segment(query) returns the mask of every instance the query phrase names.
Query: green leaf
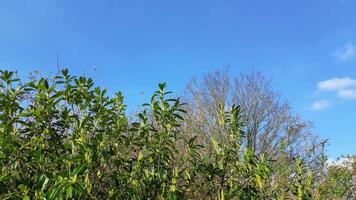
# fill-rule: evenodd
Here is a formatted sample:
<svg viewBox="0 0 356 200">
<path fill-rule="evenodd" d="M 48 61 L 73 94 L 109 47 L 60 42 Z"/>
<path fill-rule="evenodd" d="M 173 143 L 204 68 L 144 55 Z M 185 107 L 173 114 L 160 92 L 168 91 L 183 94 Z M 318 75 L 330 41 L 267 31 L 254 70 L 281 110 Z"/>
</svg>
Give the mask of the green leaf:
<svg viewBox="0 0 356 200">
<path fill-rule="evenodd" d="M 42 90 L 46 90 L 50 87 L 49 86 L 47 79 L 43 78 L 41 78 L 38 84 L 38 88 Z"/>
<path fill-rule="evenodd" d="M 30 200 L 30 198 L 27 194 L 23 199 L 24 200 Z"/>
<path fill-rule="evenodd" d="M 162 92 L 165 88 L 166 86 L 166 83 L 159 83 L 159 88 Z"/>
<path fill-rule="evenodd" d="M 73 194 L 73 186 L 70 185 L 70 186 L 66 188 L 66 198 L 69 199 L 67 198 L 72 198 Z"/>
</svg>

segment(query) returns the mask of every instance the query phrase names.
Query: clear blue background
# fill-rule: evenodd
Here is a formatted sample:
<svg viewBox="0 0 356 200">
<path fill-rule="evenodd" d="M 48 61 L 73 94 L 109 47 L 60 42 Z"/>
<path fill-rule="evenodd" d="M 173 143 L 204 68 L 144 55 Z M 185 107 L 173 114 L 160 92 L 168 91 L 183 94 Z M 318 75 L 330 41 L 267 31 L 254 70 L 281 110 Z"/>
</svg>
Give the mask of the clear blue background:
<svg viewBox="0 0 356 200">
<path fill-rule="evenodd" d="M 342 154 L 356 153 L 356 100 L 340 100 L 330 93 L 316 92 L 318 82 L 337 77 L 345 77 L 356 78 L 356 59 L 341 60 L 333 56 L 335 52 L 356 41 L 356 0 L 282 0 L 278 1 L 254 0 L 227 1 L 223 0 L 184 0 L 108 1 L 60 0 L 56 1 L 40 0 L 0 0 L 0 68 L 16 70 L 23 76 L 37 69 L 45 75 L 56 72 L 56 54 L 60 51 L 60 67 L 67 67 L 75 74 L 93 76 L 98 83 L 112 91 L 121 90 L 125 94 L 127 103 L 131 111 L 146 100 L 151 91 L 155 89 L 158 82 L 167 82 L 171 89 L 180 93 L 189 79 L 193 76 L 231 65 L 231 72 L 235 75 L 255 69 L 272 78 L 275 89 L 282 91 L 285 98 L 291 100 L 295 112 L 314 122 L 316 130 L 323 138 L 330 138 L 329 155 L 334 158 Z M 331 100 L 333 104 L 329 108 L 317 111 L 310 109 L 310 104 L 326 98 Z"/>
</svg>

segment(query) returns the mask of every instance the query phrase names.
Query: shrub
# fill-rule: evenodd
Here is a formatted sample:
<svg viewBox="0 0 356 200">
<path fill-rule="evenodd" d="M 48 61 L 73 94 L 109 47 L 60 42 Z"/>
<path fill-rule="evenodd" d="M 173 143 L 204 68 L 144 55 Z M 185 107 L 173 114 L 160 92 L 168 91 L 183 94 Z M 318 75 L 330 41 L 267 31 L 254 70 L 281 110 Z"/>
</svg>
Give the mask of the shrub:
<svg viewBox="0 0 356 200">
<path fill-rule="evenodd" d="M 164 83 L 160 84 L 149 103 L 143 105 L 143 109 L 132 122 L 127 118 L 122 94 L 119 92 L 110 98 L 106 90 L 95 86 L 91 78 L 71 76 L 67 70 L 62 70 L 61 74 L 53 79 L 43 78 L 22 83 L 16 78 L 14 73 L 9 71 L 0 71 L 0 199 L 211 199 L 283 199 L 287 198 L 312 199 L 316 191 L 312 174 L 298 157 L 295 162 L 276 168 L 273 161 L 262 155 L 257 156 L 254 151 L 242 145 L 246 141 L 240 106 L 232 106 L 224 115 L 224 120 L 219 124 L 229 135 L 225 141 L 212 137 L 209 145 L 198 144 L 195 136 L 188 138 L 185 134 L 181 134 L 179 127 L 184 122 L 182 104 L 179 98 L 172 98 Z M 283 173 L 285 180 L 276 179 L 276 173 Z M 205 148 L 214 148 L 209 155 L 203 154 Z"/>
</svg>

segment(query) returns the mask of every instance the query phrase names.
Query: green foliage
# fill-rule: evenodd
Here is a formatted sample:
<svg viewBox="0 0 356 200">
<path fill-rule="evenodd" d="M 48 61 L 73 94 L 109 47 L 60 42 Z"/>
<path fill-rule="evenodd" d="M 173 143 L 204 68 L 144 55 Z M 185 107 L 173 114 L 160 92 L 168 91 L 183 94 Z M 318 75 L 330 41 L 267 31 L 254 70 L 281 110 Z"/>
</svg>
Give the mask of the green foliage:
<svg viewBox="0 0 356 200">
<path fill-rule="evenodd" d="M 125 107 L 122 94 L 118 92 L 113 97 L 109 97 L 106 90 L 95 86 L 91 78 L 71 76 L 67 70 L 62 70 L 61 74 L 53 79 L 42 78 L 21 84 L 14 72 L 0 71 L 0 199 L 154 199 L 284 199 L 288 198 L 313 199 L 317 187 L 324 193 L 330 183 L 334 191 L 327 191 L 342 197 L 346 189 L 333 178 L 349 183 L 351 179 L 347 173 L 331 168 L 330 172 L 331 176 L 322 186 L 316 187 L 311 173 L 301 159 L 296 159 L 294 166 L 289 162 L 279 168 L 273 165 L 274 162 L 262 155 L 257 157 L 250 148 L 241 148 L 246 141 L 240 106 L 233 106 L 218 120 L 221 127 L 229 132 L 228 141 L 220 141 L 215 138 L 210 138 L 213 151 L 210 155 L 202 155 L 202 149 L 211 147 L 200 145 L 197 137 L 187 138 L 180 131 L 180 125 L 184 120 L 184 112 L 180 98 L 170 98 L 171 92 L 167 92 L 165 83 L 159 84 L 158 90 L 154 93 L 149 103 L 143 105 L 143 111 L 138 113 L 136 118 L 132 123 L 125 114 Z"/>
<path fill-rule="evenodd" d="M 339 164 L 332 164 L 328 168 L 327 174 L 322 178 L 318 187 L 318 195 L 319 199 L 356 199 L 356 193 L 355 191 L 356 187 L 356 156 L 348 156 L 341 158 L 345 161 Z"/>
</svg>

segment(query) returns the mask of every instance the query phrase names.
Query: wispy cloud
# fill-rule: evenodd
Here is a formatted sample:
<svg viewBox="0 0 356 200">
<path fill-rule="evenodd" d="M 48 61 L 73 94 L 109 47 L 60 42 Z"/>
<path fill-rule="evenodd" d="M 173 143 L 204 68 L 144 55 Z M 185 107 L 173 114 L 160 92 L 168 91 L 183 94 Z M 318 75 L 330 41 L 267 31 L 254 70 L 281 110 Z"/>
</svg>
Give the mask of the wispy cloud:
<svg viewBox="0 0 356 200">
<path fill-rule="evenodd" d="M 327 108 L 331 106 L 329 105 L 331 105 L 329 101 L 325 100 L 320 101 L 315 102 L 311 105 L 311 109 L 314 110 L 322 110 Z"/>
<path fill-rule="evenodd" d="M 333 96 L 334 95 L 340 99 L 351 100 L 355 100 L 356 98 L 356 79 L 348 78 L 350 77 L 338 78 L 336 78 L 338 77 L 326 80 L 317 83 L 317 87 L 319 91 L 332 91 Z M 320 100 L 322 101 L 317 101 L 313 103 L 310 107 L 310 109 L 315 110 L 322 110 L 327 108 L 331 106 L 331 104 L 329 100 Z"/>
<path fill-rule="evenodd" d="M 356 56 L 356 47 L 351 43 L 347 43 L 343 48 L 332 53 L 332 55 L 338 59 L 339 60 L 344 62 L 348 61 Z"/>
<path fill-rule="evenodd" d="M 346 89 L 338 91 L 337 96 L 338 94 L 338 97 L 345 99 L 356 99 L 356 89 Z"/>
<path fill-rule="evenodd" d="M 345 78 L 335 78 L 319 82 L 317 85 L 318 89 L 323 90 L 340 90 L 352 87 L 356 87 L 356 80 L 347 77 Z"/>
</svg>

